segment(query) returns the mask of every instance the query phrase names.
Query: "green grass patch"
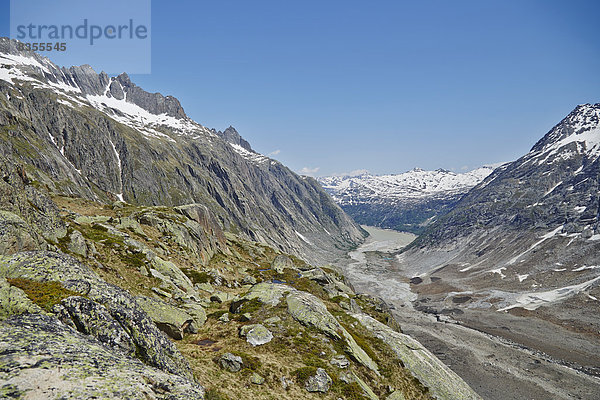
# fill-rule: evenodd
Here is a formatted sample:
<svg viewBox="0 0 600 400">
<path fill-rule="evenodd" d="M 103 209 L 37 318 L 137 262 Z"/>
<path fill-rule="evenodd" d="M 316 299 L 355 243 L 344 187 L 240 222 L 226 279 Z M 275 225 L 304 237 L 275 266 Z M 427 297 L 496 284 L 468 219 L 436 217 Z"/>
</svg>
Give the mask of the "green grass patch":
<svg viewBox="0 0 600 400">
<path fill-rule="evenodd" d="M 8 278 L 7 280 L 10 284 L 23 290 L 33 303 L 41 307 L 45 311 L 50 312 L 53 307 L 67 297 L 80 295 L 79 294 L 70 290 L 63 288 L 60 282 L 51 281 L 47 282 L 41 282 L 20 278 Z"/>
<path fill-rule="evenodd" d="M 187 277 L 195 284 L 206 283 L 210 283 L 211 279 L 211 276 L 207 273 L 202 271 L 198 271 L 187 268 L 182 268 L 182 270 Z"/>
</svg>

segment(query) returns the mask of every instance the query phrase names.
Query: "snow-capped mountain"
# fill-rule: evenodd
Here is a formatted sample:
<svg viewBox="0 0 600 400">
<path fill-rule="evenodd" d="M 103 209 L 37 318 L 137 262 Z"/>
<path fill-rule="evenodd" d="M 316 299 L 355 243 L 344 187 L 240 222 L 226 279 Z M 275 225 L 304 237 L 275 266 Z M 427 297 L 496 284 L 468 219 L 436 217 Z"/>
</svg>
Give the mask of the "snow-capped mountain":
<svg viewBox="0 0 600 400">
<path fill-rule="evenodd" d="M 453 318 L 473 324 L 484 331 L 494 333 L 495 322 L 486 321 L 486 313 L 502 314 L 504 327 L 525 326 L 522 334 L 532 341 L 542 341 L 546 338 L 569 337 L 593 332 L 595 346 L 600 325 L 597 315 L 600 309 L 600 104 L 584 104 L 577 107 L 533 146 L 529 152 L 517 160 L 501 166 L 459 200 L 446 214 L 440 217 L 396 259 L 399 273 L 418 278 L 414 281 L 413 290 L 422 294 L 422 306 L 435 313 L 451 305 Z M 597 357 L 584 370 L 599 375 Z"/>
<path fill-rule="evenodd" d="M 442 214 L 463 195 L 489 175 L 500 164 L 486 166 L 464 173 L 456 173 L 442 169 L 428 171 L 418 168 L 401 174 L 383 175 L 373 175 L 365 172 L 354 176 L 332 176 L 319 178 L 319 182 L 341 207 L 360 223 L 394 229 L 419 232 L 437 216 Z"/>
<path fill-rule="evenodd" d="M 207 128 L 188 117 L 176 97 L 147 92 L 134 84 L 126 74 L 110 77 L 104 73 L 97 74 L 90 66 L 62 68 L 36 53 L 16 50 L 16 42 L 0 37 L 0 157 L 10 157 L 14 163 L 25 166 L 28 176 L 53 193 L 78 196 L 106 203 L 117 199 L 140 205 L 162 205 L 171 206 L 196 203 L 205 205 L 225 229 L 234 231 L 251 240 L 265 242 L 283 251 L 295 254 L 318 264 L 334 256 L 332 250 L 353 247 L 363 239 L 364 232 L 330 199 L 314 179 L 298 176 L 280 163 L 252 150 L 251 146 L 231 127 L 222 132 Z"/>
</svg>

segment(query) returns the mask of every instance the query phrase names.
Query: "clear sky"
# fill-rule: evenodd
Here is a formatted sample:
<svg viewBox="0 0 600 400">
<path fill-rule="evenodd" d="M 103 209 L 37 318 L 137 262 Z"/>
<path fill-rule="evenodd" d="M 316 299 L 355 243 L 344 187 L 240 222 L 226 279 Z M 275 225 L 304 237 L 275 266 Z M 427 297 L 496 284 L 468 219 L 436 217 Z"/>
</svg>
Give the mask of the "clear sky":
<svg viewBox="0 0 600 400">
<path fill-rule="evenodd" d="M 152 1 L 152 75 L 133 75 L 132 80 L 147 90 L 179 97 L 188 115 L 206 126 L 222 130 L 231 124 L 260 152 L 271 155 L 297 171 L 312 170 L 317 176 L 363 169 L 376 173 L 395 173 L 418 167 L 424 168 L 471 169 L 483 164 L 514 159 L 528 151 L 531 146 L 578 104 L 600 101 L 600 2 L 579 0 L 425 1 L 280 1 L 157 1 Z M 0 0 L 0 34 L 8 35 L 8 0 Z"/>
</svg>

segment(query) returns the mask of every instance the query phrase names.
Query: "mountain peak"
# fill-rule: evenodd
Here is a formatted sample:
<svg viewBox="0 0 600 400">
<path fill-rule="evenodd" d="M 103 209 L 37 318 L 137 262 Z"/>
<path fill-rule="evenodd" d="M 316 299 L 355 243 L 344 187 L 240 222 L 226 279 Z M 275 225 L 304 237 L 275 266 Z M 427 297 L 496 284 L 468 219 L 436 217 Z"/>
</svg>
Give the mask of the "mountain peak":
<svg viewBox="0 0 600 400">
<path fill-rule="evenodd" d="M 547 154 L 546 158 L 551 155 L 560 152 L 562 148 L 572 153 L 585 153 L 592 157 L 597 157 L 600 153 L 600 103 L 592 104 L 587 104 L 579 105 L 532 147 L 531 152 L 534 155 L 542 154 L 543 155 Z"/>
<path fill-rule="evenodd" d="M 228 142 L 232 144 L 240 146 L 244 149 L 251 152 L 256 152 L 252 148 L 249 142 L 246 141 L 238 132 L 234 127 L 230 125 L 230 126 L 223 131 L 224 132 L 213 130 L 213 133 L 222 138 Z"/>
</svg>

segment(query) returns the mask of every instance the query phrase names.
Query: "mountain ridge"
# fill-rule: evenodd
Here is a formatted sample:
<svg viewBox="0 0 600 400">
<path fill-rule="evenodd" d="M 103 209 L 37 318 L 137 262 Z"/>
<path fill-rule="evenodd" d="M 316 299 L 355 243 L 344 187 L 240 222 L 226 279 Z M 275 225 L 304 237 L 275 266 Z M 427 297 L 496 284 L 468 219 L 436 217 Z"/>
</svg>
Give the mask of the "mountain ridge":
<svg viewBox="0 0 600 400">
<path fill-rule="evenodd" d="M 110 78 L 104 73 L 97 74 L 89 67 L 58 68 L 47 59 L 33 53 L 11 51 L 14 47 L 8 39 L 0 39 L 0 122 L 3 126 L 0 153 L 24 164 L 31 178 L 52 192 L 78 196 L 104 202 L 123 200 L 136 204 L 175 206 L 194 203 L 205 204 L 223 228 L 236 231 L 248 239 L 268 243 L 279 249 L 320 263 L 335 257 L 335 252 L 355 246 L 363 240 L 364 233 L 322 190 L 313 180 L 297 175 L 277 161 L 254 152 L 246 141 L 233 129 L 226 130 L 227 139 L 187 117 L 178 100 L 173 97 L 147 93 L 133 84 L 125 74 Z"/>
</svg>

